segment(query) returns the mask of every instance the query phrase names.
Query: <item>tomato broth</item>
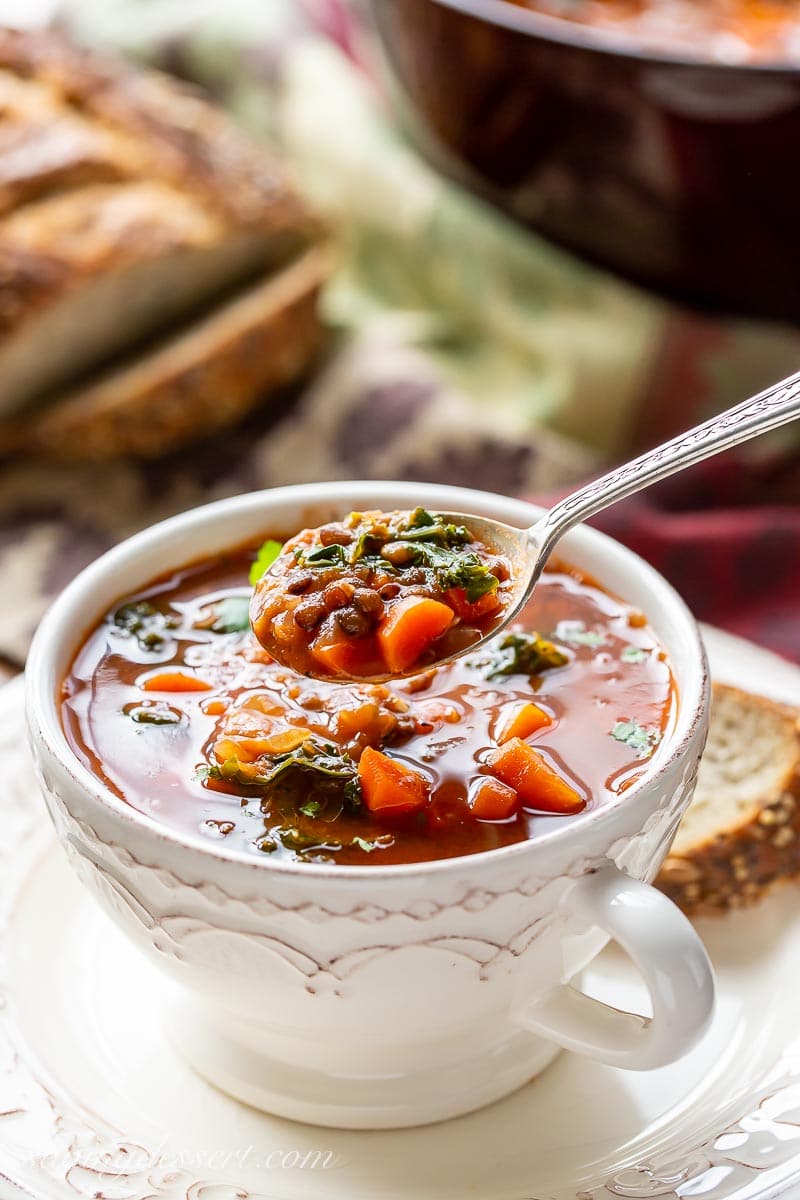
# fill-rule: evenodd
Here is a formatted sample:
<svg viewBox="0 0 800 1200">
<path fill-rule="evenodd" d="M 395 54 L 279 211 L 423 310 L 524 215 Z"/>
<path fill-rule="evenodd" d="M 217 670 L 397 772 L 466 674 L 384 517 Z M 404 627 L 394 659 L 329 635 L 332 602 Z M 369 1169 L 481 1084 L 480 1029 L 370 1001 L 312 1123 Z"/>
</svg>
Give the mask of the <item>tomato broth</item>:
<svg viewBox="0 0 800 1200">
<path fill-rule="evenodd" d="M 384 684 L 309 679 L 276 662 L 258 643 L 249 625 L 250 575 L 258 547 L 251 546 L 176 570 L 115 605 L 82 644 L 62 686 L 61 709 L 64 730 L 78 758 L 123 801 L 171 829 L 264 859 L 367 865 L 412 863 L 472 854 L 530 839 L 618 800 L 649 767 L 674 717 L 676 694 L 668 659 L 643 615 L 576 569 L 560 563 L 550 564 L 519 624 L 452 663 Z"/>
</svg>

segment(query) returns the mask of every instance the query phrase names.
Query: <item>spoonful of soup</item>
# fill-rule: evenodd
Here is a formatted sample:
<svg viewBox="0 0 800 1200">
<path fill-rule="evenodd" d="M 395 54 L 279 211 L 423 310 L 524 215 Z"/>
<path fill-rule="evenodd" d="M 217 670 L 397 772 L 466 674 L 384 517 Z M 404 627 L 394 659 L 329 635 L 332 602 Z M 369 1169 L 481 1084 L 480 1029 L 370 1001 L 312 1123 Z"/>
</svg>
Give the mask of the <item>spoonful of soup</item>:
<svg viewBox="0 0 800 1200">
<path fill-rule="evenodd" d="M 754 397 L 614 470 L 561 500 L 528 530 L 470 514 L 430 512 L 420 507 L 410 511 L 349 513 L 343 520 L 303 531 L 279 547 L 257 584 L 249 610 L 255 636 L 273 658 L 300 674 L 321 678 L 382 680 L 414 674 L 462 655 L 510 624 L 527 604 L 549 556 L 564 532 L 601 510 L 682 469 L 800 417 L 800 371 Z M 525 651 L 538 659 L 529 673 L 536 673 L 558 650 L 539 637 Z"/>
</svg>

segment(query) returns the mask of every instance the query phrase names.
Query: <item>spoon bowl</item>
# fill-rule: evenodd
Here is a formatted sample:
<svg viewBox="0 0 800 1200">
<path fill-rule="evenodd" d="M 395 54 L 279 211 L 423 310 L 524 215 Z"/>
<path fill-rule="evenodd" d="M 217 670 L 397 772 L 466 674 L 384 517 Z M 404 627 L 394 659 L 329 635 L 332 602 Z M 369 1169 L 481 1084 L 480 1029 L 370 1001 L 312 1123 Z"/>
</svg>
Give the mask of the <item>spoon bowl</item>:
<svg viewBox="0 0 800 1200">
<path fill-rule="evenodd" d="M 529 528 L 516 528 L 499 521 L 462 512 L 436 513 L 448 524 L 467 527 L 473 539 L 507 560 L 511 573 L 504 591 L 504 603 L 498 619 L 479 637 L 448 652 L 443 645 L 441 656 L 432 662 L 416 663 L 406 670 L 382 671 L 375 674 L 352 676 L 341 671 L 335 675 L 320 671 L 318 677 L 335 682 L 379 682 L 411 676 L 469 654 L 509 625 L 528 603 L 549 557 L 559 539 L 574 526 L 619 501 L 681 470 L 794 420 L 800 416 L 800 371 L 753 397 L 607 473 L 564 498 Z"/>
</svg>

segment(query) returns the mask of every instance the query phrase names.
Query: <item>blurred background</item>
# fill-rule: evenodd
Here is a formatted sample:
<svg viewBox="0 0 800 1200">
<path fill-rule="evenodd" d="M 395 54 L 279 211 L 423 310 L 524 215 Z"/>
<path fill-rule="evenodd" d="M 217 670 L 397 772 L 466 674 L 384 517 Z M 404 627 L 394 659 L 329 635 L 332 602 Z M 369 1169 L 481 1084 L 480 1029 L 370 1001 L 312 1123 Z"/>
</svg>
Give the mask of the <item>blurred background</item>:
<svg viewBox="0 0 800 1200">
<path fill-rule="evenodd" d="M 10 670 L 22 666 L 33 629 L 51 597 L 89 560 L 137 528 L 198 503 L 255 488 L 333 478 L 396 478 L 460 484 L 545 499 L 800 368 L 800 3 L 789 0 L 459 0 L 4 0 L 0 10 L 0 339 L 0 655 Z M 621 505 L 597 522 L 665 571 L 701 617 L 800 660 L 800 463 L 797 430 L 790 429 Z M 165 84 L 143 73 L 154 67 L 181 82 Z"/>
</svg>

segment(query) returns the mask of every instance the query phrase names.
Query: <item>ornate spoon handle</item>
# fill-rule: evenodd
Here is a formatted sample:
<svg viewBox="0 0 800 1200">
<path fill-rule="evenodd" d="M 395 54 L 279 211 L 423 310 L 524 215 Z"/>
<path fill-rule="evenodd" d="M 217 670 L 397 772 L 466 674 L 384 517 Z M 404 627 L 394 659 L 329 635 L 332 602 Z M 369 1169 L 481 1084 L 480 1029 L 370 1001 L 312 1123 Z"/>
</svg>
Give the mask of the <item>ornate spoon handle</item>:
<svg viewBox="0 0 800 1200">
<path fill-rule="evenodd" d="M 800 417 L 800 371 L 753 397 L 617 468 L 560 501 L 528 532 L 542 560 L 546 559 L 556 542 L 571 527 L 632 494 L 678 471 Z"/>
</svg>

